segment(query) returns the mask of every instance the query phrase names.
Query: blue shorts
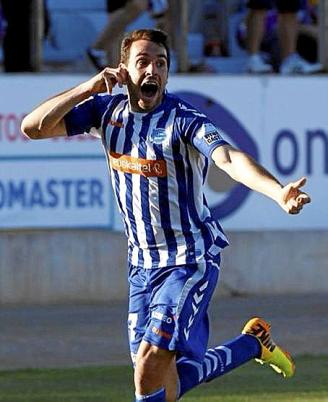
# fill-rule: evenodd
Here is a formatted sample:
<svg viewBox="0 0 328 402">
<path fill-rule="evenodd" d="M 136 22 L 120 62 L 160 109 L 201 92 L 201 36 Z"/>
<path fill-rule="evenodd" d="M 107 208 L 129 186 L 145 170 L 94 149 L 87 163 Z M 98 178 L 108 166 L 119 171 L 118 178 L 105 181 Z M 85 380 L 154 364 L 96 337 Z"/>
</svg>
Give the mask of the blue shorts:
<svg viewBox="0 0 328 402">
<path fill-rule="evenodd" d="M 133 266 L 129 266 L 129 281 L 130 285 L 129 298 L 129 311 L 128 322 L 130 350 L 133 363 L 140 344 L 142 340 L 146 341 L 161 348 L 171 351 L 175 351 L 180 355 L 199 361 L 203 360 L 207 347 L 209 335 L 209 323 L 207 309 L 218 280 L 220 257 L 219 255 L 212 259 L 208 259 L 205 263 L 185 265 L 154 269 L 145 269 Z"/>
</svg>

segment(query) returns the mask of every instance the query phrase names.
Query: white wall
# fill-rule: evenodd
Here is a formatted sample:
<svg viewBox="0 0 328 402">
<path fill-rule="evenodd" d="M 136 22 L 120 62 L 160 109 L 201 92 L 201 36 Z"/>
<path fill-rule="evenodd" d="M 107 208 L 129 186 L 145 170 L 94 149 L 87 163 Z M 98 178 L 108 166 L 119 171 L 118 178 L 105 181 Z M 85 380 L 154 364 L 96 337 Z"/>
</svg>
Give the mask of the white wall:
<svg viewBox="0 0 328 402">
<path fill-rule="evenodd" d="M 52 230 L 50 231 L 24 231 L 0 233 L 0 304 L 28 304 L 108 302 L 114 300 L 127 300 L 126 241 L 123 234 L 100 230 L 73 230 L 66 231 Z M 328 232 L 311 231 L 305 232 L 228 232 L 232 244 L 224 251 L 218 292 L 222 294 L 238 295 L 251 294 L 303 293 L 328 292 L 327 270 L 328 252 Z"/>
</svg>

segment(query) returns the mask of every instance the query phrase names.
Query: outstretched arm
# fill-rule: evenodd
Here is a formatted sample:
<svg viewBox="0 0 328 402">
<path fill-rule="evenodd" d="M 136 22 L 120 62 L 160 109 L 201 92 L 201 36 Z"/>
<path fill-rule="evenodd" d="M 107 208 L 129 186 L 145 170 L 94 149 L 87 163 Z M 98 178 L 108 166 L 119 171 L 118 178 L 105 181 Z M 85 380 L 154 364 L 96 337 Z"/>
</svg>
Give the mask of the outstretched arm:
<svg viewBox="0 0 328 402">
<path fill-rule="evenodd" d="M 248 155 L 241 151 L 236 149 L 229 145 L 225 145 L 217 148 L 213 151 L 212 158 L 217 166 L 228 174 L 232 178 L 248 187 L 269 197 L 275 201 L 289 214 L 296 214 L 300 212 L 303 206 L 311 201 L 309 196 L 299 189 L 306 184 L 306 179 L 304 177 L 295 182 L 290 183 L 284 186 L 269 172 Z"/>
<path fill-rule="evenodd" d="M 117 83 L 120 87 L 127 81 L 127 71 L 121 66 L 115 69 L 107 67 L 101 72 L 87 81 L 71 89 L 61 93 L 45 101 L 38 106 L 22 120 L 21 131 L 31 139 L 41 139 L 59 136 L 66 136 L 66 130 L 64 117 L 74 106 L 95 94 L 105 92 L 112 93 L 112 89 Z"/>
</svg>

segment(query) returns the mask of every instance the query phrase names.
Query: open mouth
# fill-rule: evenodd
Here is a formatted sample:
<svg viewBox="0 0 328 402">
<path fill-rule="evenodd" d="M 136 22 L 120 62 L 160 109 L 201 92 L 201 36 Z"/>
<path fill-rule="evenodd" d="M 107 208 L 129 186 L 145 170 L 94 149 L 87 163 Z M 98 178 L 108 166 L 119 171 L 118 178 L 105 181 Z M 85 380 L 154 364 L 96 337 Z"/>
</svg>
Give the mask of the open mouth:
<svg viewBox="0 0 328 402">
<path fill-rule="evenodd" d="M 156 94 L 158 90 L 158 84 L 155 82 L 147 82 L 141 85 L 141 91 L 143 96 L 147 98 L 153 98 Z"/>
</svg>

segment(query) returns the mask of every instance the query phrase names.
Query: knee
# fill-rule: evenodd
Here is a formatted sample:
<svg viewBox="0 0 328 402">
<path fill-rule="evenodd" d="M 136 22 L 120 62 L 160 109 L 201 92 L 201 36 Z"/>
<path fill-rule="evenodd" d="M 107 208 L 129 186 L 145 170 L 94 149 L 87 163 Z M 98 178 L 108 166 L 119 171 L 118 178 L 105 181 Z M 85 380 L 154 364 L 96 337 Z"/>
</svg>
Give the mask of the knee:
<svg viewBox="0 0 328 402">
<path fill-rule="evenodd" d="M 164 358 L 167 352 L 168 351 L 163 351 L 157 347 L 155 346 L 151 346 L 145 353 L 138 355 L 140 354 L 137 355 L 136 360 L 136 369 L 150 374 L 162 368 L 165 364 L 165 360 Z"/>
</svg>

